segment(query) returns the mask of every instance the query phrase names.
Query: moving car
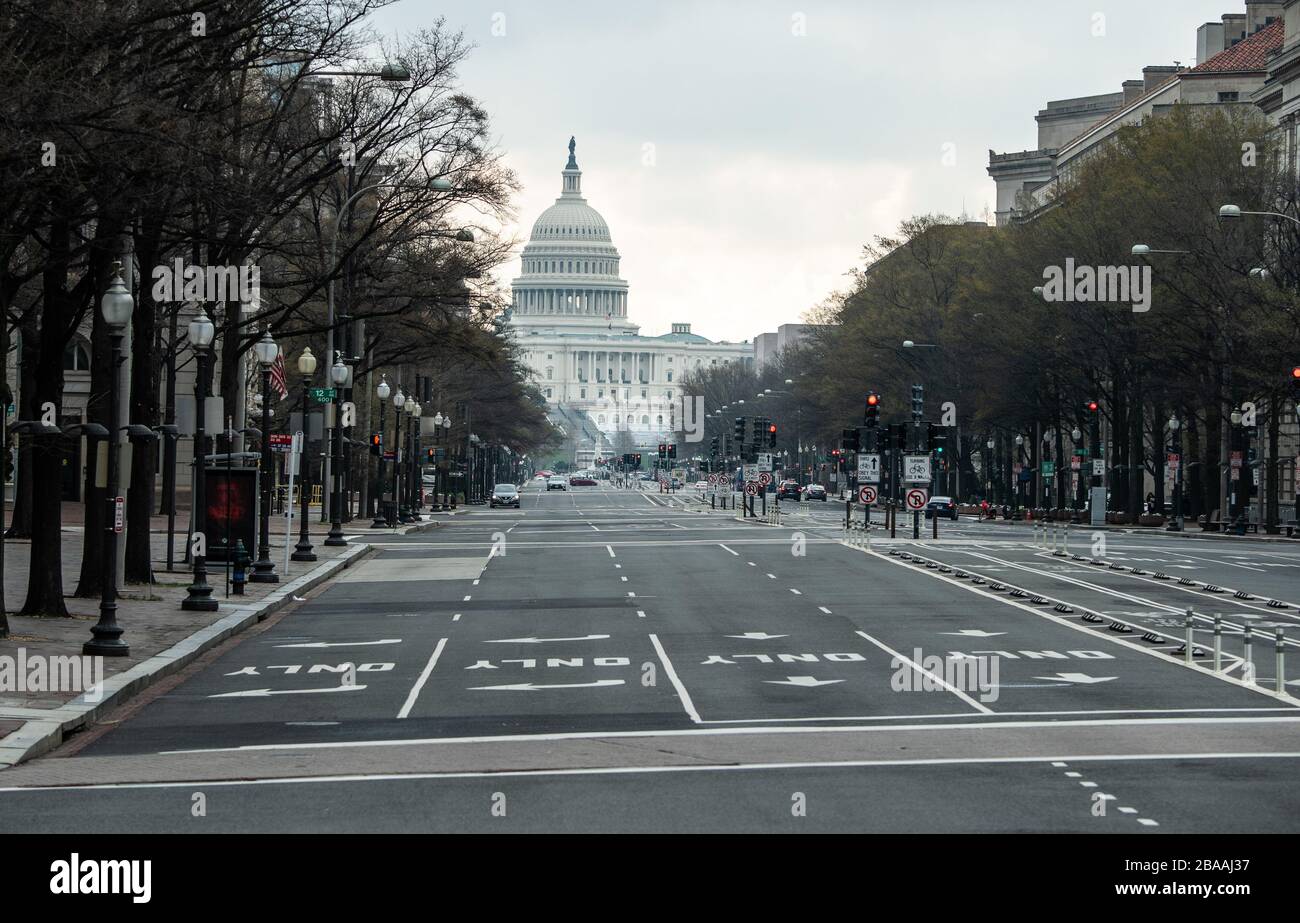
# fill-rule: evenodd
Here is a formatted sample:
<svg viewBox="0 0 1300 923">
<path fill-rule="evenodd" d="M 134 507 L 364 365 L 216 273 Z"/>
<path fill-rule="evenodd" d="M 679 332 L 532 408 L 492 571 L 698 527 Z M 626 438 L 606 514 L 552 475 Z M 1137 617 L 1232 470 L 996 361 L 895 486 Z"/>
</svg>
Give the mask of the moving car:
<svg viewBox="0 0 1300 923">
<path fill-rule="evenodd" d="M 959 517 L 955 501 L 950 497 L 937 496 L 931 498 L 925 507 L 925 518 L 929 519 L 936 515 L 956 521 Z"/>
<path fill-rule="evenodd" d="M 553 489 L 567 490 L 568 484 L 562 476 L 551 476 L 547 481 L 547 490 L 549 491 Z"/>
<path fill-rule="evenodd" d="M 498 506 L 520 508 L 520 496 L 516 484 L 504 483 L 495 486 L 490 499 L 490 507 L 494 508 Z"/>
<path fill-rule="evenodd" d="M 808 500 L 819 500 L 825 503 L 828 499 L 827 491 L 824 485 L 816 484 L 809 484 L 804 490 L 803 495 L 803 499 Z"/>
<path fill-rule="evenodd" d="M 596 486 L 597 482 L 591 477 L 584 475 L 580 475 L 571 477 L 568 482 L 570 486 Z"/>
<path fill-rule="evenodd" d="M 778 487 L 776 493 L 776 499 L 781 500 L 799 500 L 802 490 L 796 481 L 787 479 L 781 482 Z"/>
</svg>

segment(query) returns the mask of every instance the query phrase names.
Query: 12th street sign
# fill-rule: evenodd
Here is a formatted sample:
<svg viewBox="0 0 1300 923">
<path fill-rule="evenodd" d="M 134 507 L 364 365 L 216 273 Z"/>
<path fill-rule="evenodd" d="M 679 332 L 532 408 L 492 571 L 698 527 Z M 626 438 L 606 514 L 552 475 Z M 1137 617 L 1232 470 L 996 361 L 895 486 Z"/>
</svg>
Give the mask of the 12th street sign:
<svg viewBox="0 0 1300 923">
<path fill-rule="evenodd" d="M 333 401 L 336 395 L 335 388 L 311 388 L 308 393 L 313 401 L 324 404 Z"/>
</svg>

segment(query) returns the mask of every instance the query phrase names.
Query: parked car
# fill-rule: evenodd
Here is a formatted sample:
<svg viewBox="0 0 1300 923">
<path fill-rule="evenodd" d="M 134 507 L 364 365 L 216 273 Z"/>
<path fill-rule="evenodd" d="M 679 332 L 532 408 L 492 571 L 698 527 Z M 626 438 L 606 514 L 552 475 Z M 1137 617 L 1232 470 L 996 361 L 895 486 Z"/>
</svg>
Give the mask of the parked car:
<svg viewBox="0 0 1300 923">
<path fill-rule="evenodd" d="M 554 489 L 567 490 L 568 484 L 563 477 L 557 476 L 551 476 L 547 482 L 547 490 L 549 491 Z"/>
<path fill-rule="evenodd" d="M 804 488 L 803 495 L 803 499 L 808 500 L 819 500 L 826 503 L 828 499 L 828 494 L 824 485 L 816 484 L 810 484 Z"/>
<path fill-rule="evenodd" d="M 781 500 L 799 500 L 802 492 L 800 485 L 795 480 L 784 480 L 779 485 L 776 491 L 776 499 Z"/>
<path fill-rule="evenodd" d="M 597 482 L 592 478 L 588 476 L 574 476 L 569 479 L 569 486 L 596 486 Z"/>
<path fill-rule="evenodd" d="M 949 518 L 955 521 L 959 518 L 957 507 L 954 499 L 950 497 L 937 496 L 931 498 L 925 507 L 925 518 L 929 519 L 937 515 L 945 518 Z"/>
<path fill-rule="evenodd" d="M 520 508 L 520 496 L 516 484 L 505 483 L 496 485 L 490 499 L 490 507 L 494 508 L 498 506 Z"/>
</svg>

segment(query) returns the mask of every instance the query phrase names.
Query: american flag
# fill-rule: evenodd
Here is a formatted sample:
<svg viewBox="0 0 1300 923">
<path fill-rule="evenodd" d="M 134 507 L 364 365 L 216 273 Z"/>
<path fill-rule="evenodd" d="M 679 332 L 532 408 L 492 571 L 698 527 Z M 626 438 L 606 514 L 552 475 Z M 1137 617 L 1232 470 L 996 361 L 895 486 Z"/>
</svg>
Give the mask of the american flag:
<svg viewBox="0 0 1300 923">
<path fill-rule="evenodd" d="M 280 399 L 284 399 L 288 394 L 286 379 L 286 370 L 282 348 L 277 355 L 271 368 L 270 377 L 270 383 Z"/>
</svg>

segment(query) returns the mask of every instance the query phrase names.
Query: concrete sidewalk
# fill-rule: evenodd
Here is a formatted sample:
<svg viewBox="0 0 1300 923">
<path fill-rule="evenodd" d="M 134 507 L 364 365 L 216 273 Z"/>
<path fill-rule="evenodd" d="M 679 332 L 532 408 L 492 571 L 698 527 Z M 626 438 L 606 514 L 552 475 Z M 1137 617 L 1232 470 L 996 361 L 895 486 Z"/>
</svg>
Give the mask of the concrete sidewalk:
<svg viewBox="0 0 1300 923">
<path fill-rule="evenodd" d="M 425 521 L 391 530 L 370 530 L 368 518 L 343 525 L 348 546 L 325 546 L 329 525 L 310 520 L 310 536 L 317 562 L 291 562 L 289 572 L 283 572 L 284 519 L 277 517 L 271 523 L 273 558 L 279 583 L 248 583 L 242 596 L 228 594 L 225 563 L 208 563 L 208 582 L 219 605 L 215 612 L 194 612 L 181 609 L 192 574 L 183 561 L 187 515 L 178 516 L 174 571 L 166 571 L 166 517 L 154 517 L 151 544 L 155 570 L 152 584 L 130 584 L 120 589 L 117 617 L 131 656 L 101 659 L 103 687 L 98 694 L 80 689 L 28 690 L 27 676 L 19 677 L 17 663 L 51 662 L 49 658 L 78 657 L 98 617 L 99 598 L 73 598 L 80 570 L 83 533 L 79 514 L 73 519 L 69 506 L 79 511 L 81 504 L 66 504 L 61 563 L 69 618 L 17 616 L 11 612 L 21 608 L 26 592 L 31 547 L 28 540 L 5 541 L 5 601 L 9 610 L 10 637 L 0 641 L 0 769 L 57 747 L 64 737 L 163 677 L 179 670 L 210 647 L 277 611 L 369 552 L 368 535 L 388 536 L 435 529 L 449 514 L 425 514 Z M 289 548 L 297 542 L 296 521 Z"/>
</svg>

